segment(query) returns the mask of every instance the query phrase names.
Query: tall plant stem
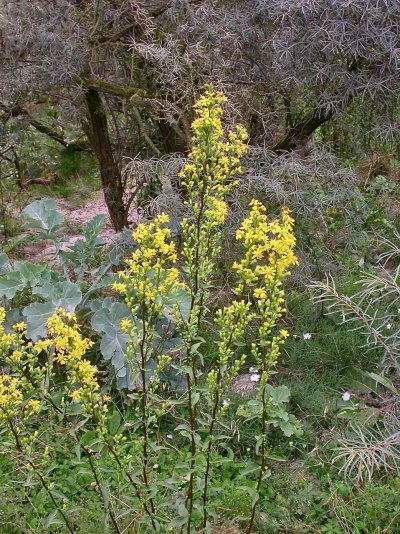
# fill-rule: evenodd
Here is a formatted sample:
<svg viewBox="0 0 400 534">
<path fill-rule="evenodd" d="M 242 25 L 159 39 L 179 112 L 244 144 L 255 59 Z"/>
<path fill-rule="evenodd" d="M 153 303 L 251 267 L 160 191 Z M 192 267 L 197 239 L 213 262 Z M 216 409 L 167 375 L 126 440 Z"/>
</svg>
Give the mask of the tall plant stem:
<svg viewBox="0 0 400 534">
<path fill-rule="evenodd" d="M 127 469 L 124 468 L 119 457 L 112 444 L 108 439 L 104 439 L 104 443 L 111 454 L 120 470 L 125 474 L 131 485 L 135 491 L 137 497 L 139 501 L 142 505 L 151 522 L 153 530 L 157 532 L 157 527 L 154 519 L 153 514 L 149 509 L 146 502 L 142 498 L 139 487 Z M 96 415 L 96 411 L 93 411 L 92 416 L 95 423 L 99 424 L 99 421 Z"/>
<path fill-rule="evenodd" d="M 190 470 L 190 474 L 187 497 L 188 503 L 188 514 L 187 533 L 190 534 L 191 530 L 191 523 L 193 508 L 193 481 L 195 461 L 196 449 L 196 443 L 194 437 L 194 433 L 196 429 L 196 425 L 195 408 L 192 404 L 192 394 L 191 379 L 189 373 L 187 373 L 188 402 L 189 414 L 189 420 L 191 431 L 191 451 Z"/>
<path fill-rule="evenodd" d="M 212 439 L 221 395 L 220 394 L 222 377 L 221 366 L 219 366 L 217 376 L 217 389 L 215 392 L 213 405 L 210 424 L 208 430 L 208 434 L 209 440 L 206 453 L 206 462 L 204 484 L 202 497 L 203 509 L 203 519 L 202 528 L 205 530 L 208 516 L 207 511 L 207 497 L 211 455 Z M 231 347 L 233 340 L 233 329 L 232 327 L 227 346 L 227 350 Z M 246 284 L 244 284 L 239 298 L 239 301 L 243 299 L 247 288 Z M 233 322 L 232 326 L 236 325 L 239 319 L 237 316 Z"/>
<path fill-rule="evenodd" d="M 154 531 L 157 531 L 157 527 L 152 513 L 149 509 L 146 502 L 143 500 L 138 486 L 130 474 L 123 466 L 119 458 L 118 453 L 114 449 L 110 443 L 107 440 L 105 443 L 110 452 L 119 468 L 124 472 L 128 479 L 130 483 L 134 489 L 139 501 L 143 506 L 146 513 L 149 517 Z"/>
<path fill-rule="evenodd" d="M 119 527 L 115 515 L 109 505 L 107 505 L 101 489 L 101 483 L 97 471 L 95 464 L 94 464 L 92 452 L 88 449 L 82 446 L 82 447 L 88 458 L 89 464 L 94 477 L 96 483 L 99 489 L 100 498 L 107 513 L 108 513 L 113 524 L 116 532 L 119 534 L 122 532 Z"/>
<path fill-rule="evenodd" d="M 147 332 L 144 307 L 142 306 L 141 313 L 142 311 L 142 338 L 140 343 L 141 365 L 142 392 L 141 405 L 143 436 L 143 463 L 142 474 L 144 483 L 147 491 L 149 490 L 149 484 L 147 472 L 148 462 L 148 438 L 147 405 L 146 367 L 146 340 Z M 155 507 L 154 500 L 150 497 L 150 504 L 153 515 L 155 513 Z"/>
<path fill-rule="evenodd" d="M 262 440 L 260 454 L 261 452 L 261 464 L 257 481 L 256 490 L 257 494 L 259 492 L 261 485 L 266 466 L 265 449 L 266 426 L 267 408 L 266 396 L 265 383 L 263 384 L 262 401 L 262 423 L 261 427 L 262 435 Z M 255 515 L 258 499 L 254 503 L 252 507 L 252 511 L 250 520 L 248 528 L 245 534 L 251 534 L 254 522 Z M 267 371 L 266 370 L 264 365 L 263 372 Z"/>
<path fill-rule="evenodd" d="M 190 346 L 186 347 L 186 363 L 192 370 L 192 378 L 189 373 L 186 373 L 186 377 L 188 396 L 189 422 L 191 431 L 191 452 L 189 481 L 187 494 L 188 512 L 187 534 L 191 533 L 191 524 L 193 509 L 193 492 L 195 458 L 197 450 L 194 434 L 196 430 L 196 407 L 192 403 L 192 385 L 196 386 L 197 382 L 196 373 L 196 360 L 194 355 L 190 353 Z M 198 330 L 203 312 L 204 304 L 204 288 L 200 287 L 199 272 L 201 249 L 201 224 L 205 206 L 205 202 L 207 187 L 207 175 L 205 163 L 203 165 L 203 175 L 204 177 L 201 190 L 198 211 L 195 224 L 196 245 L 194 263 L 195 268 L 194 275 L 194 282 L 189 314 L 191 318 L 198 300 L 200 304 L 197 314 L 196 321 Z"/>
<path fill-rule="evenodd" d="M 32 461 L 25 457 L 22 446 L 19 439 L 18 435 L 10 419 L 8 422 L 15 441 L 18 452 L 23 456 L 25 460 L 31 468 L 40 482 L 43 488 L 49 496 L 55 507 L 57 511 L 63 519 L 67 528 L 71 534 L 74 534 L 74 529 L 69 521 L 67 516 L 61 508 L 59 508 L 58 504 L 46 482 L 43 476 L 37 469 L 35 465 Z"/>
</svg>

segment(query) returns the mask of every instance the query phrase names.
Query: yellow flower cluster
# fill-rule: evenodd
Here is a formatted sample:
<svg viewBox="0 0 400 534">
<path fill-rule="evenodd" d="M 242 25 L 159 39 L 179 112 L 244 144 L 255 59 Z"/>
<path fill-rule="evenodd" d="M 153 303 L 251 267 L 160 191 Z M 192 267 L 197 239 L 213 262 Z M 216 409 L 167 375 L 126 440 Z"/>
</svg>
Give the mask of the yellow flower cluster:
<svg viewBox="0 0 400 534">
<path fill-rule="evenodd" d="M 146 308 L 161 308 L 164 300 L 161 296 L 168 296 L 182 285 L 179 281 L 179 272 L 175 265 L 177 260 L 177 256 L 174 243 L 170 241 L 170 229 L 164 226 L 169 220 L 167 215 L 161 214 L 148 224 L 139 224 L 132 236 L 134 240 L 139 246 L 135 252 L 125 261 L 128 266 L 128 271 L 119 273 L 119 280 L 113 284 L 113 288 L 125 297 L 126 303 L 132 308 L 133 304 L 145 303 Z M 129 325 L 126 321 L 123 327 L 126 331 Z"/>
<path fill-rule="evenodd" d="M 48 341 L 53 342 L 56 350 L 56 361 L 62 365 L 71 365 L 73 362 L 80 361 L 85 353 L 92 345 L 91 341 L 82 337 L 79 331 L 79 327 L 77 323 L 76 315 L 72 312 L 68 312 L 61 308 L 59 308 L 56 313 L 51 316 L 47 322 L 48 332 L 51 337 Z"/>
<path fill-rule="evenodd" d="M 10 419 L 17 417 L 24 419 L 38 412 L 40 408 L 40 402 L 30 397 L 35 393 L 34 383 L 39 384 L 42 382 L 46 372 L 46 367 L 39 364 L 37 356 L 38 352 L 37 345 L 30 341 L 27 342 L 24 338 L 26 331 L 26 325 L 22 322 L 17 323 L 12 326 L 13 332 L 5 332 L 4 323 L 6 314 L 5 309 L 0 307 L 0 356 L 3 362 L 7 364 L 11 369 L 12 375 L 5 374 L 0 377 L 0 420 Z"/>
<path fill-rule="evenodd" d="M 182 259 L 189 283 L 192 302 L 189 320 L 184 328 L 188 347 L 196 335 L 200 317 L 204 314 L 210 279 L 213 273 L 220 250 L 220 228 L 226 219 L 228 212 L 228 207 L 225 199 L 227 194 L 236 183 L 235 176 L 241 171 L 240 160 L 246 151 L 247 131 L 240 125 L 225 136 L 222 121 L 223 110 L 222 106 L 227 98 L 220 92 L 214 92 L 212 86 L 207 86 L 204 93 L 198 100 L 195 106 L 196 118 L 192 124 L 193 136 L 193 146 L 189 156 L 191 161 L 181 171 L 182 184 L 187 190 L 186 205 L 190 215 L 183 219 L 181 226 L 183 239 Z"/>
<path fill-rule="evenodd" d="M 221 376 L 227 369 L 229 359 L 235 354 L 235 345 L 242 337 L 247 327 L 254 318 L 255 314 L 251 312 L 251 302 L 245 302 L 243 299 L 238 301 L 234 300 L 230 305 L 216 311 L 215 323 L 218 325 L 218 331 L 219 339 L 217 344 L 218 348 L 218 360 Z M 234 373 L 230 372 L 232 380 L 234 377 Z M 244 358 L 242 357 L 241 363 L 244 363 Z"/>
<path fill-rule="evenodd" d="M 223 198 L 234 184 L 233 177 L 241 171 L 239 164 L 241 158 L 247 150 L 246 142 L 248 137 L 246 130 L 241 126 L 237 126 L 234 131 L 229 132 L 225 141 L 221 118 L 223 113 L 222 104 L 226 101 L 226 97 L 220 92 L 214 92 L 212 86 L 207 86 L 204 94 L 200 97 L 195 105 L 196 118 L 192 124 L 193 136 L 193 147 L 189 155 L 192 162 L 186 165 L 180 173 L 182 183 L 188 190 L 188 204 L 194 212 L 194 216 L 201 212 L 202 220 L 198 222 L 205 224 L 210 230 L 224 222 L 227 214 L 227 206 Z"/>
<path fill-rule="evenodd" d="M 288 335 L 287 330 L 282 330 L 276 335 L 271 337 L 272 330 L 278 320 L 284 314 L 284 292 L 282 286 L 283 279 L 290 274 L 291 266 L 299 264 L 294 252 L 296 242 L 293 230 L 294 221 L 285 207 L 282 211 L 281 220 L 268 221 L 265 208 L 258 200 L 252 200 L 249 216 L 244 220 L 235 237 L 244 244 L 245 252 L 241 262 L 236 262 L 233 266 L 242 282 L 238 290 L 247 285 L 253 286 L 253 296 L 256 303 L 261 321 L 259 328 L 259 338 L 257 343 L 253 343 L 251 352 L 257 363 L 261 365 L 262 371 L 261 383 L 265 383 L 268 377 L 267 369 L 275 365 L 279 356 L 280 346 Z"/>
<path fill-rule="evenodd" d="M 252 285 L 261 279 L 262 283 L 254 291 L 254 297 L 259 300 L 265 300 L 268 296 L 268 289 L 279 283 L 289 274 L 290 267 L 298 264 L 294 251 L 296 241 L 293 231 L 294 221 L 291 217 L 287 208 L 282 209 L 281 221 L 275 220 L 269 223 L 267 217 L 265 208 L 258 200 L 253 200 L 250 205 L 251 209 L 249 215 L 242 223 L 236 234 L 236 238 L 244 244 L 245 254 L 240 262 L 235 262 L 233 266 L 242 281 Z"/>
<path fill-rule="evenodd" d="M 179 279 L 179 272 L 176 266 L 177 256 L 174 244 L 171 240 L 170 229 L 164 226 L 170 221 L 167 215 L 161 214 L 148 224 L 139 224 L 131 236 L 139 246 L 125 262 L 129 268 L 125 271 L 119 273 L 119 280 L 113 284 L 113 288 L 122 295 L 132 314 L 132 319 L 122 319 L 120 326 L 123 332 L 129 334 L 129 341 L 126 352 L 126 357 L 132 368 L 132 372 L 136 372 L 137 368 L 138 356 L 141 361 L 141 367 L 144 367 L 151 344 L 154 333 L 151 326 L 165 313 L 167 301 L 172 297 L 177 295 L 178 290 L 185 287 Z M 156 386 L 157 382 L 153 376 L 153 385 Z"/>
<path fill-rule="evenodd" d="M 43 354 L 49 355 L 51 349 L 54 348 L 54 361 L 66 367 L 71 398 L 81 403 L 85 411 L 90 415 L 95 415 L 98 422 L 102 428 L 107 408 L 105 404 L 106 399 L 98 394 L 99 386 L 96 376 L 97 370 L 84 356 L 88 349 L 92 346 L 92 342 L 81 335 L 75 314 L 61 308 L 47 320 L 48 338 L 33 342 L 25 339 L 26 325 L 22 322 L 13 325 L 14 332 L 6 333 L 3 325 L 5 318 L 5 310 L 0 307 L 0 345 L 1 357 L 12 369 L 16 376 L 2 375 L 0 385 L 0 418 L 14 417 L 22 411 L 23 418 L 38 412 L 40 408 L 40 401 L 32 398 L 33 393 L 38 394 L 44 398 L 43 383 L 45 375 L 50 378 L 54 372 L 50 364 L 50 359 L 46 358 L 45 364 L 40 362 Z"/>
<path fill-rule="evenodd" d="M 5 374 L 5 375 L 0 376 L 0 421 L 5 420 L 9 420 L 18 415 L 23 402 L 24 397 L 20 379 Z"/>
<path fill-rule="evenodd" d="M 75 314 L 61 308 L 47 320 L 48 333 L 54 345 L 55 351 L 55 360 L 66 367 L 68 375 L 68 379 L 71 388 L 70 395 L 73 400 L 80 402 L 85 411 L 90 415 L 93 415 L 93 408 L 105 401 L 100 396 L 98 392 L 99 388 L 99 384 L 96 377 L 98 370 L 84 356 L 89 348 L 92 346 L 92 342 L 81 335 Z"/>
</svg>

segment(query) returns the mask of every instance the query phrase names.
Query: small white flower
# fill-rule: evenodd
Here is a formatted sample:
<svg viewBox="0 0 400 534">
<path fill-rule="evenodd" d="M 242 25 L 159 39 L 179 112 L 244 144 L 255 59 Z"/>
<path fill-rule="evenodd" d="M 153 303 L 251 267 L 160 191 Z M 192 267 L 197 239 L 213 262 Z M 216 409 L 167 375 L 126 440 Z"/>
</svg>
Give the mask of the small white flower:
<svg viewBox="0 0 400 534">
<path fill-rule="evenodd" d="M 171 439 L 169 440 L 173 439 L 173 435 L 171 434 L 167 434 L 166 438 L 167 436 L 167 439 Z"/>
<path fill-rule="evenodd" d="M 351 394 L 349 392 L 345 392 L 342 396 L 342 400 L 346 402 L 350 400 Z"/>
<path fill-rule="evenodd" d="M 250 381 L 253 382 L 258 382 L 260 379 L 260 375 L 258 374 L 254 374 L 250 375 Z"/>
<path fill-rule="evenodd" d="M 222 405 L 223 403 L 223 407 L 228 407 L 230 403 L 229 399 L 224 399 Z"/>
<path fill-rule="evenodd" d="M 249 370 L 250 373 L 258 373 L 258 369 L 255 367 L 250 367 Z"/>
<path fill-rule="evenodd" d="M 303 335 L 303 339 L 306 340 L 312 339 L 311 338 L 311 334 L 309 333 L 304 333 Z"/>
<path fill-rule="evenodd" d="M 153 469 L 158 469 L 159 465 L 158 467 L 158 464 L 154 464 L 153 467 Z"/>
<path fill-rule="evenodd" d="M 386 327 L 389 331 L 392 327 L 392 324 L 391 323 L 387 323 Z"/>
</svg>

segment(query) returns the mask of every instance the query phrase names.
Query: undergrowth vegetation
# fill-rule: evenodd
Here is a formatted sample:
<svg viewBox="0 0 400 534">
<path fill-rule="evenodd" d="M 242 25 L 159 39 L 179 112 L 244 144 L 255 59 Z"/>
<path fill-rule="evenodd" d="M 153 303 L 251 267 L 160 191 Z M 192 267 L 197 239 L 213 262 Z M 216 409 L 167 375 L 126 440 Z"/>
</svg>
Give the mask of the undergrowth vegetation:
<svg viewBox="0 0 400 534">
<path fill-rule="evenodd" d="M 59 209 L 61 196 L 75 206 L 85 206 L 85 196 L 95 190 L 98 177 L 92 154 L 66 150 L 56 159 L 54 145 L 44 149 L 56 174 L 49 184 L 36 184 L 11 206 L 12 186 L 0 182 L 3 241 L 0 256 L 0 517 L 2 533 L 85 532 L 332 533 L 393 533 L 400 532 L 399 491 L 400 431 L 399 382 L 399 220 L 396 214 L 398 183 L 371 170 L 365 182 L 345 157 L 321 145 L 330 132 L 318 132 L 316 145 L 303 157 L 296 153 L 278 155 L 251 143 L 244 125 L 225 127 L 223 120 L 228 104 L 224 94 L 207 85 L 193 107 L 190 153 L 150 159 L 133 159 L 126 165 L 124 179 L 142 187 L 140 195 L 127 201 L 136 210 L 133 230 L 123 229 L 115 240 L 107 240 L 107 219 L 101 213 L 73 229 L 79 236 L 68 236 L 68 219 Z M 47 257 L 28 257 L 26 246 L 47 248 Z M 28 175 L 37 176 L 34 157 Z"/>
</svg>

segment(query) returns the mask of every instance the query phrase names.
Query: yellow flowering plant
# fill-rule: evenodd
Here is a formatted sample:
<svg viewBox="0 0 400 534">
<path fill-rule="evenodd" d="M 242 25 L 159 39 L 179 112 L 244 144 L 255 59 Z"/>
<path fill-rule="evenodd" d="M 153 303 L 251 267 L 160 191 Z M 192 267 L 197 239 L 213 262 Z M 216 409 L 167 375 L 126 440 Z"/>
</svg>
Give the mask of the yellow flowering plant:
<svg viewBox="0 0 400 534">
<path fill-rule="evenodd" d="M 75 314 L 60 308 L 47 321 L 48 337 L 34 342 L 25 337 L 27 332 L 25 323 L 21 322 L 13 324 L 11 333 L 5 329 L 6 315 L 4 308 L 0 308 L 0 359 L 9 370 L 7 374 L 0 375 L 0 427 L 4 427 L 12 439 L 19 459 L 26 467 L 37 478 L 63 520 L 69 532 L 75 532 L 72 521 L 64 509 L 64 505 L 58 501 L 54 491 L 46 476 L 50 453 L 48 444 L 39 453 L 43 440 L 40 434 L 40 413 L 49 414 L 51 410 L 57 415 L 57 419 L 66 422 L 69 405 L 79 403 L 84 416 L 95 422 L 96 433 L 107 446 L 114 452 L 115 444 L 108 432 L 107 421 L 109 397 L 100 393 L 100 385 L 97 379 L 97 369 L 85 356 L 93 343 L 81 335 Z M 117 532 L 120 532 L 117 519 L 100 492 L 101 501 Z M 99 475 L 93 460 L 92 451 L 84 447 L 95 480 L 99 481 Z M 66 375 L 61 400 L 58 394 L 57 378 L 61 371 Z M 74 436 L 81 447 L 78 429 L 69 428 L 69 433 Z M 81 423 L 78 428 L 85 428 Z"/>
<path fill-rule="evenodd" d="M 253 531 L 256 506 L 262 483 L 267 475 L 267 427 L 271 410 L 269 379 L 278 361 L 281 347 L 288 333 L 278 325 L 285 312 L 283 282 L 297 261 L 295 254 L 294 221 L 285 207 L 279 220 L 269 221 L 264 206 L 257 200 L 251 201 L 249 213 L 236 232 L 238 258 L 231 268 L 234 278 L 231 302 L 210 313 L 208 306 L 221 248 L 221 229 L 228 215 L 227 197 L 241 171 L 240 161 L 246 150 L 247 132 L 240 126 L 226 133 L 222 124 L 224 95 L 208 87 L 195 105 L 196 117 L 192 125 L 193 143 L 188 162 L 180 173 L 187 214 L 181 223 L 182 244 L 179 250 L 171 237 L 168 215 L 161 214 L 148 223 L 139 223 L 132 235 L 136 246 L 112 287 L 124 300 L 127 313 L 117 325 L 127 341 L 123 349 L 125 366 L 121 371 L 129 373 L 131 388 L 119 397 L 126 401 L 125 424 L 121 425 L 119 410 L 110 410 L 111 400 L 99 380 L 99 372 L 87 356 L 95 344 L 83 336 L 74 313 L 59 308 L 47 321 L 47 337 L 34 341 L 28 340 L 25 323 L 15 323 L 10 331 L 0 326 L 0 359 L 9 371 L 0 377 L 0 425 L 8 426 L 20 454 L 32 468 L 52 500 L 70 532 L 74 531 L 70 518 L 59 504 L 38 464 L 30 459 L 29 452 L 35 445 L 35 433 L 30 439 L 30 422 L 34 417 L 39 425 L 40 410 L 52 410 L 68 429 L 87 459 L 105 516 L 105 525 L 110 521 L 115 532 L 122 532 L 121 517 L 131 517 L 141 532 L 210 532 L 214 515 L 212 492 L 222 437 L 219 433 L 229 406 L 228 396 L 232 383 L 249 357 L 257 366 L 257 393 L 259 432 L 255 439 L 255 455 L 259 461 L 257 478 L 248 480 L 247 489 L 254 499 L 246 532 Z M 115 470 L 126 510 L 119 518 L 110 502 L 110 492 L 103 483 L 99 464 L 106 453 Z M 204 334 L 211 321 L 215 326 L 215 353 L 210 366 L 204 362 Z M 179 449 L 162 436 L 166 418 L 179 420 L 175 430 L 183 444 Z M 168 390 L 164 376 L 172 371 L 179 377 L 182 387 Z M 67 406 L 79 406 L 79 423 L 70 424 Z M 247 331 L 252 333 L 252 343 L 247 347 L 244 342 Z M 0 309 L 0 324 L 5 323 L 5 311 Z M 168 472 L 160 476 L 158 470 L 161 463 Z M 62 394 L 56 401 L 52 390 Z"/>
<path fill-rule="evenodd" d="M 127 270 L 121 273 L 113 288 L 122 295 L 131 312 L 131 318 L 122 320 L 121 327 L 130 337 L 125 356 L 134 374 L 139 375 L 138 386 L 131 398 L 136 404 L 137 420 L 133 426 L 140 435 L 141 445 L 135 458 L 142 468 L 136 473 L 149 499 L 152 519 L 166 517 L 171 508 L 177 512 L 169 521 L 170 528 L 190 533 L 196 527 L 209 532 L 211 509 L 209 486 L 213 476 L 213 452 L 217 445 L 215 431 L 226 410 L 226 393 L 245 362 L 247 356 L 239 349 L 250 324 L 258 333 L 249 351 L 260 369 L 261 377 L 258 394 L 261 400 L 260 421 L 262 440 L 257 446 L 260 456 L 260 474 L 252 493 L 258 494 L 266 469 L 266 449 L 265 445 L 268 399 L 266 388 L 269 373 L 276 365 L 281 345 L 288 333 L 284 330 L 275 331 L 277 323 L 284 313 L 283 281 L 297 261 L 294 252 L 293 220 L 285 207 L 280 220 L 268 222 L 264 206 L 259 201 L 252 201 L 249 215 L 237 231 L 236 238 L 243 251 L 240 261 L 234 263 L 233 270 L 237 278 L 232 303 L 216 311 L 214 320 L 217 330 L 217 351 L 213 367 L 206 371 L 202 351 L 203 339 L 201 335 L 208 320 L 207 302 L 220 251 L 221 228 L 228 214 L 227 194 L 236 185 L 236 177 L 240 172 L 240 159 L 246 151 L 247 133 L 240 125 L 226 135 L 222 125 L 222 106 L 226 97 L 208 87 L 195 106 L 196 117 L 193 123 L 193 147 L 189 155 L 190 161 L 180 173 L 181 183 L 185 192 L 187 215 L 181 222 L 182 244 L 179 255 L 171 240 L 167 215 L 161 215 L 149 224 L 140 224 L 132 235 L 139 248 L 126 260 Z M 171 364 L 184 379 L 187 413 L 176 429 L 189 443 L 189 459 L 184 452 L 180 468 L 186 465 L 187 481 L 185 492 L 156 504 L 157 476 L 148 467 L 157 463 L 159 447 L 156 436 L 161 420 L 173 403 L 163 398 L 160 377 L 165 366 Z M 172 357 L 164 351 L 166 339 L 178 334 L 182 341 L 181 360 Z M 163 316 L 169 317 L 162 334 L 157 332 L 157 324 Z M 156 370 L 151 372 L 148 364 L 150 355 L 156 362 Z M 254 521 L 255 505 L 251 513 L 249 533 Z M 186 295 L 183 306 L 179 296 Z"/>
</svg>

